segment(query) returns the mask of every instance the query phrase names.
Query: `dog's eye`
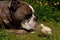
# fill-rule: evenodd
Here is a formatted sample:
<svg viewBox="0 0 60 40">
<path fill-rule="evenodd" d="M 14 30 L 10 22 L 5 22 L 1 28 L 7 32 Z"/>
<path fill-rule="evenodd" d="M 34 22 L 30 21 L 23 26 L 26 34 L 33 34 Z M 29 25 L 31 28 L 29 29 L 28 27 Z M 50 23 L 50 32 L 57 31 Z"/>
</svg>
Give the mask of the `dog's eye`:
<svg viewBox="0 0 60 40">
<path fill-rule="evenodd" d="M 29 15 L 25 15 L 25 19 L 29 19 L 31 16 L 32 18 L 32 14 L 27 14 Z"/>
</svg>

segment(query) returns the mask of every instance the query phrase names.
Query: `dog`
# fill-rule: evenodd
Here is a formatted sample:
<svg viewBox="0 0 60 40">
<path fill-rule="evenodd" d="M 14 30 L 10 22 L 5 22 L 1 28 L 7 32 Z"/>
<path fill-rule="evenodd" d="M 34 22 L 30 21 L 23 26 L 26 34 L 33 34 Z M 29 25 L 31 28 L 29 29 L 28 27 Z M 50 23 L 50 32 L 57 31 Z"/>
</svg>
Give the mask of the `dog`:
<svg viewBox="0 0 60 40">
<path fill-rule="evenodd" d="M 35 27 L 36 24 L 36 19 L 37 19 L 36 16 L 34 15 L 34 10 L 33 7 L 27 3 L 22 1 L 18 1 L 18 0 L 16 0 L 14 1 L 14 0 L 11 1 L 9 2 L 2 2 L 3 4 L 0 3 L 0 7 L 2 8 L 0 10 L 2 11 L 0 13 L 2 16 L 0 16 L 1 20 L 2 20 L 2 23 L 1 24 L 3 23 L 5 27 L 5 28 L 10 29 L 12 28 L 12 29 L 25 29 L 28 30 L 29 29 L 29 30 L 32 29 L 33 27 Z M 30 25 L 31 24 L 32 26 L 30 26 L 31 28 L 30 29 L 28 28 L 26 29 L 26 27 L 23 26 L 22 24 L 27 25 L 29 24 Z M 25 24 L 26 23 L 26 20 L 29 22 L 27 24 Z M 33 15 L 35 16 L 33 19 Z M 29 24 L 30 21 L 31 23 Z M 2 9 L 4 9 L 2 10 Z M 34 23 L 32 24 L 32 23 Z M 2 6 L 3 5 L 3 6 Z M 32 18 L 32 19 L 31 19 Z M 33 20 L 33 21 L 32 21 Z"/>
</svg>

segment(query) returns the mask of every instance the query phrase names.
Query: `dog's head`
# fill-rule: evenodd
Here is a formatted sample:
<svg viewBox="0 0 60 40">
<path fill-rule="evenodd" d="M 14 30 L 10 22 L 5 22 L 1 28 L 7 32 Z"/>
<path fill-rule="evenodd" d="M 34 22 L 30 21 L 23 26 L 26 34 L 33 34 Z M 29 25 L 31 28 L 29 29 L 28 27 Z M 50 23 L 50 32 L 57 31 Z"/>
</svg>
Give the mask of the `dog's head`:
<svg viewBox="0 0 60 40">
<path fill-rule="evenodd" d="M 22 25 L 22 27 L 29 30 L 35 27 L 34 26 L 36 25 L 36 16 L 34 15 L 34 10 L 33 7 L 30 5 L 28 3 L 20 1 L 18 3 L 17 1 L 14 1 L 14 3 L 12 3 L 12 7 L 14 10 L 13 11 L 15 10 L 15 13 L 14 13 L 13 18 L 15 19 L 13 21 L 15 20 L 20 20 L 20 25 Z M 17 3 L 15 4 L 15 3 Z M 18 4 L 16 5 L 16 4 Z M 17 9 L 17 10 L 16 10 Z"/>
<path fill-rule="evenodd" d="M 32 6 L 25 2 L 20 2 L 20 6 L 15 13 L 15 18 L 22 21 L 21 22 L 22 27 L 29 30 L 35 27 L 36 23 L 36 16 L 34 14 L 34 10 Z"/>
</svg>

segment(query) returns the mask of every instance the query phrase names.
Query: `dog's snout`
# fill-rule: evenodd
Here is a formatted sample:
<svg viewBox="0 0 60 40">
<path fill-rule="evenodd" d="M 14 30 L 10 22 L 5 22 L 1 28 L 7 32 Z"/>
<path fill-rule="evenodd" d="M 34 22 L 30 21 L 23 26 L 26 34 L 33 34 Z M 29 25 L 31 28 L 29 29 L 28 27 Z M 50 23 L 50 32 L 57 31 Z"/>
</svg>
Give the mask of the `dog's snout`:
<svg viewBox="0 0 60 40">
<path fill-rule="evenodd" d="M 34 20 L 37 21 L 37 17 L 35 17 Z"/>
</svg>

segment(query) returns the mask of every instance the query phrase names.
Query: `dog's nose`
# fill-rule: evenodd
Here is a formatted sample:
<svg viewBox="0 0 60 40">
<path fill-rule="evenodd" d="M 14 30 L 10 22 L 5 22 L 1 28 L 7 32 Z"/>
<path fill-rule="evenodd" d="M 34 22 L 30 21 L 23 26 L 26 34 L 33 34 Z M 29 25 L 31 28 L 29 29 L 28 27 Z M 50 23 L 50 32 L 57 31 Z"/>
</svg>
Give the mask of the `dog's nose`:
<svg viewBox="0 0 60 40">
<path fill-rule="evenodd" d="M 36 22 L 38 18 L 36 17 L 34 19 Z"/>
</svg>

